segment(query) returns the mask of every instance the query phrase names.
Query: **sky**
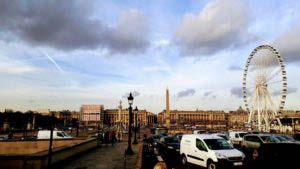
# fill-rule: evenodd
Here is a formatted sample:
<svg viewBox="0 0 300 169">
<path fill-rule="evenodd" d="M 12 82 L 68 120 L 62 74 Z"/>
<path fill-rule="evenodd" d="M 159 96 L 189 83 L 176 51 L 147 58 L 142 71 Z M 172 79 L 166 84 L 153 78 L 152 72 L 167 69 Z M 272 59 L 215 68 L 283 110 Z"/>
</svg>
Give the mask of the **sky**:
<svg viewBox="0 0 300 169">
<path fill-rule="evenodd" d="M 9 108 L 16 110 L 34 110 L 43 109 L 58 110 L 67 109 L 79 111 L 80 104 L 102 104 L 107 108 L 117 108 L 119 100 L 123 100 L 123 107 L 127 107 L 127 97 L 129 92 L 133 92 L 134 98 L 134 106 L 156 113 L 165 109 L 165 92 L 167 85 L 170 91 L 170 103 L 171 109 L 184 110 L 234 110 L 243 105 L 241 97 L 242 77 L 246 61 L 253 49 L 262 44 L 268 44 L 276 48 L 282 57 L 287 70 L 288 92 L 285 109 L 300 109 L 299 95 L 300 61 L 300 3 L 296 1 L 272 0 L 267 1 L 253 0 L 213 0 L 209 1 L 185 0 L 155 0 L 151 1 L 143 0 L 98 1 L 80 0 L 69 1 L 51 0 L 44 1 L 32 0 L 1 0 L 0 8 L 0 111 Z M 279 87 L 274 90 L 272 97 L 276 97 L 280 91 Z"/>
</svg>

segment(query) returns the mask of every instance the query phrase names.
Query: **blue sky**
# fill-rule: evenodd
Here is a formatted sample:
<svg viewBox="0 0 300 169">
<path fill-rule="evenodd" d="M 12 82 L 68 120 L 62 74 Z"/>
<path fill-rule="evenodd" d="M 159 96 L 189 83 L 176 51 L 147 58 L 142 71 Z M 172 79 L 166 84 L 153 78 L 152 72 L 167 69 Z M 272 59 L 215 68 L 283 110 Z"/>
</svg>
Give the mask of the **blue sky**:
<svg viewBox="0 0 300 169">
<path fill-rule="evenodd" d="M 123 100 L 124 106 L 127 106 L 125 95 L 129 92 L 135 92 L 135 98 L 134 102 L 138 107 L 157 113 L 165 109 L 165 88 L 169 86 L 171 97 L 171 109 L 193 110 L 198 109 L 212 109 L 233 110 L 243 105 L 240 93 L 244 65 L 248 56 L 255 47 L 262 44 L 269 44 L 277 48 L 285 61 L 287 71 L 289 91 L 286 104 L 286 109 L 299 109 L 299 84 L 300 38 L 300 3 L 296 1 L 240 1 L 236 0 L 216 1 L 182 1 L 178 0 L 154 1 L 60 1 L 9 1 L 3 0 L 0 4 L 0 95 L 0 109 L 11 108 L 19 110 L 36 109 L 52 109 L 57 110 L 64 109 L 79 110 L 80 104 L 103 104 L 107 108 L 116 108 L 119 100 Z"/>
</svg>

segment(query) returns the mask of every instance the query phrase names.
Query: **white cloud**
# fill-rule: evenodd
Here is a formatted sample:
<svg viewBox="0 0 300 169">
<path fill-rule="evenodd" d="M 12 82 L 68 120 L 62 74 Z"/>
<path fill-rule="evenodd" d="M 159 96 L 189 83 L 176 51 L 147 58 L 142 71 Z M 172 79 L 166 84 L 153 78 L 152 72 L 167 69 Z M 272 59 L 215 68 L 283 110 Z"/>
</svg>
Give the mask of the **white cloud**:
<svg viewBox="0 0 300 169">
<path fill-rule="evenodd" d="M 248 15 L 249 11 L 246 4 L 245 5 L 243 1 L 231 0 L 224 1 L 218 0 L 212 1 L 206 5 L 199 15 L 189 14 L 185 15 L 176 32 L 175 33 L 175 43 L 179 46 L 182 55 L 189 56 L 198 56 L 202 54 L 213 54 L 217 52 L 231 47 L 235 47 L 240 46 L 246 43 L 253 38 L 251 34 L 248 33 L 247 28 L 248 30 L 249 20 Z"/>
<path fill-rule="evenodd" d="M 26 73 L 33 72 L 37 70 L 37 68 L 28 64 L 24 63 L 23 62 L 10 59 L 3 57 L 0 60 L 0 72 L 4 73 L 15 74 L 21 74 Z"/>
<path fill-rule="evenodd" d="M 280 54 L 282 55 L 284 62 L 289 63 L 295 62 L 299 62 L 300 60 L 300 27 L 294 27 L 285 32 L 275 39 L 274 44 L 274 46 L 278 48 Z"/>
</svg>

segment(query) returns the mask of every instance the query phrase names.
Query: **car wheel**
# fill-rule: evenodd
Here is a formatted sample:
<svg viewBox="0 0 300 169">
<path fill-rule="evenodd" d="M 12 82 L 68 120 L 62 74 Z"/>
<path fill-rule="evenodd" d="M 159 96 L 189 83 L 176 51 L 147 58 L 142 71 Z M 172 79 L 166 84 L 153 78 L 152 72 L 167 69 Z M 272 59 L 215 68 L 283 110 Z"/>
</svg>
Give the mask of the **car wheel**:
<svg viewBox="0 0 300 169">
<path fill-rule="evenodd" d="M 215 163 L 211 161 L 209 163 L 208 161 L 207 168 L 208 169 L 217 169 L 217 167 Z"/>
<path fill-rule="evenodd" d="M 182 163 L 183 165 L 187 165 L 187 159 L 185 155 L 182 155 Z"/>
</svg>

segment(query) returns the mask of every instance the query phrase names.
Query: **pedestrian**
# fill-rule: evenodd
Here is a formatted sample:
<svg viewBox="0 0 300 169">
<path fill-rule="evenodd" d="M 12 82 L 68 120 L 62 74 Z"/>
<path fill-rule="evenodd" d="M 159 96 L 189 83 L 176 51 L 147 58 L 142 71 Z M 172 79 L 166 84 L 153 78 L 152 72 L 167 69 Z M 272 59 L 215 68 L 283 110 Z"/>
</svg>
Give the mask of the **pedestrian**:
<svg viewBox="0 0 300 169">
<path fill-rule="evenodd" d="M 104 141 L 106 145 L 109 143 L 109 131 L 106 131 L 104 137 Z"/>
<path fill-rule="evenodd" d="M 116 135 L 115 131 L 112 131 L 111 134 L 111 143 L 113 147 L 116 141 Z"/>
</svg>

